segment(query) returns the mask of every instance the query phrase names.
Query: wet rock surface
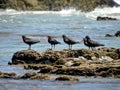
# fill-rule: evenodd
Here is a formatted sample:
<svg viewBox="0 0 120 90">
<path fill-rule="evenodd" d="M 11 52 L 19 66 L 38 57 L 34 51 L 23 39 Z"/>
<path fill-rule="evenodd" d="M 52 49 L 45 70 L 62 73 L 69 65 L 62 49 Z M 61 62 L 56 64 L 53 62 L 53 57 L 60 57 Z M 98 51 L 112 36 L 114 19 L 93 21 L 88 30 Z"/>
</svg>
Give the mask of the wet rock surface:
<svg viewBox="0 0 120 90">
<path fill-rule="evenodd" d="M 66 75 L 62 75 L 58 77 L 54 80 L 63 81 L 79 81 L 79 79 L 78 78 Z"/>
<path fill-rule="evenodd" d="M 17 74 L 12 72 L 8 73 L 0 72 L 0 80 L 1 78 L 4 79 L 20 79 L 33 80 L 53 80 L 66 81 L 79 81 L 79 78 L 68 75 L 62 75 L 54 77 L 53 77 L 49 74 L 42 74 L 34 72 L 26 73 L 23 75 L 17 75 Z"/>
<path fill-rule="evenodd" d="M 25 50 L 19 51 L 15 53 L 14 54 L 12 58 L 12 60 L 11 64 L 38 64 L 38 63 L 41 64 L 58 65 L 65 65 L 65 64 L 69 66 L 70 63 L 72 65 L 72 63 L 75 64 L 78 60 L 78 62 L 83 59 L 84 60 L 98 60 L 102 59 L 101 60 L 106 58 L 107 59 L 116 59 L 114 60 L 120 59 L 120 56 L 119 49 L 113 48 L 109 48 L 105 47 L 103 48 L 98 48 L 98 49 L 93 51 L 85 49 L 73 50 L 68 50 L 54 51 L 50 50 L 43 52 L 31 50 Z M 68 61 L 69 63 L 67 63 Z"/>
<path fill-rule="evenodd" d="M 32 50 L 21 50 L 23 51 L 19 51 L 14 54 L 12 58 L 12 64 L 22 64 L 29 63 L 27 64 L 32 63 L 38 63 L 39 59 L 40 59 L 41 55 L 39 52 Z"/>
<path fill-rule="evenodd" d="M 105 37 L 120 37 L 120 30 L 118 31 L 113 35 L 109 34 L 106 34 Z"/>
<path fill-rule="evenodd" d="M 120 37 L 120 30 L 116 32 L 115 35 L 116 37 Z"/>
<path fill-rule="evenodd" d="M 93 76 L 98 77 L 96 76 L 107 77 L 120 77 L 120 49 L 114 48 L 110 48 L 104 47 L 102 48 L 98 48 L 98 49 L 93 51 L 85 49 L 73 50 L 67 50 L 55 51 L 49 50 L 44 52 L 29 50 L 25 50 L 19 51 L 13 55 L 11 65 L 18 64 L 23 64 L 24 68 L 24 69 L 29 70 L 29 69 L 38 70 L 38 73 L 36 74 L 56 74 L 61 75 L 86 76 Z M 32 78 L 36 78 L 41 79 L 39 75 L 36 76 Z M 20 63 L 23 62 L 25 63 Z M 27 75 L 23 76 L 24 77 Z M 21 54 L 22 52 L 22 56 Z"/>
<path fill-rule="evenodd" d="M 108 17 L 106 17 L 98 16 L 96 20 L 99 21 L 103 21 L 114 20 L 118 20 L 116 18 Z"/>
</svg>

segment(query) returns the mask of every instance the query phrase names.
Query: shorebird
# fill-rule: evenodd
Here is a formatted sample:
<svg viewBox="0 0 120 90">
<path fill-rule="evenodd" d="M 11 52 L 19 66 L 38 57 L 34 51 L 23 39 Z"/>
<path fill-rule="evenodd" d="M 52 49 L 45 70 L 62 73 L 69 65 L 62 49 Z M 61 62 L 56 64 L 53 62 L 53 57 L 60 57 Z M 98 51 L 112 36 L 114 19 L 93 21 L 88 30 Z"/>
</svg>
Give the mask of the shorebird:
<svg viewBox="0 0 120 90">
<path fill-rule="evenodd" d="M 48 41 L 51 45 L 51 51 L 53 47 L 55 50 L 55 45 L 60 44 L 61 44 L 61 43 L 57 41 L 57 40 L 50 36 L 46 36 L 48 37 Z"/>
<path fill-rule="evenodd" d="M 29 51 L 31 49 L 31 45 L 34 44 L 41 42 L 38 40 L 34 40 L 25 36 L 26 35 L 22 35 L 23 42 L 29 45 L 29 49 L 28 47 Z"/>
<path fill-rule="evenodd" d="M 63 39 L 64 42 L 69 45 L 69 49 L 72 49 L 72 45 L 79 43 L 79 42 L 73 40 L 66 36 L 67 35 L 62 35 Z"/>
<path fill-rule="evenodd" d="M 104 46 L 104 44 L 99 43 L 95 41 L 91 40 L 89 36 L 85 36 L 85 38 L 83 38 L 84 44 L 85 45 L 88 47 L 89 47 L 89 50 L 91 47 L 92 51 L 95 47 Z"/>
</svg>

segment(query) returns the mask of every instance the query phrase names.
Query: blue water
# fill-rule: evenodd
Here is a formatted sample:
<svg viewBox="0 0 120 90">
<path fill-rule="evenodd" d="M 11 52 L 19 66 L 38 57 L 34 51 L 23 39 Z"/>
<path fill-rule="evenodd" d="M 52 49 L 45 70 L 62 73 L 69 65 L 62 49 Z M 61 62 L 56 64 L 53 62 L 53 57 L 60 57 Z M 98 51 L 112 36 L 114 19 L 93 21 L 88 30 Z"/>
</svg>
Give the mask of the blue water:
<svg viewBox="0 0 120 90">
<path fill-rule="evenodd" d="M 0 13 L 0 71 L 5 72 L 15 72 L 18 74 L 23 74 L 30 71 L 25 71 L 22 66 L 8 66 L 7 63 L 12 60 L 11 59 L 13 54 L 17 51 L 23 50 L 28 48 L 28 45 L 24 44 L 22 40 L 21 35 L 27 35 L 32 38 L 37 39 L 41 41 L 41 43 L 32 46 L 32 49 L 40 51 L 44 51 L 50 48 L 50 45 L 48 44 L 46 36 L 49 35 L 57 37 L 56 39 L 60 41 L 62 44 L 56 46 L 56 50 L 60 50 L 67 49 L 68 47 L 63 41 L 61 37 L 61 35 L 65 34 L 66 35 L 77 41 L 81 41 L 86 35 L 89 35 L 92 39 L 102 43 L 107 47 L 111 47 L 120 48 L 120 38 L 118 37 L 105 37 L 106 34 L 113 34 L 117 31 L 120 30 L 120 8 L 106 8 L 104 9 L 98 9 L 92 12 L 88 13 L 83 13 L 74 9 L 58 11 L 27 11 L 21 12 L 13 10 L 1 10 Z M 73 90 L 71 89 L 80 90 L 96 90 L 97 87 L 97 90 L 120 90 L 120 81 L 115 79 L 106 79 L 101 82 L 101 79 L 82 79 L 86 81 L 85 82 L 80 81 L 79 83 L 64 85 L 60 86 L 56 84 L 61 83 L 63 84 L 67 82 L 63 82 L 43 81 L 34 81 L 14 80 L 5 80 L 7 79 L 0 81 L 0 85 L 1 89 L 0 90 L 6 90 L 5 88 L 11 88 L 7 90 L 18 90 L 17 88 L 21 88 L 19 90 L 48 90 L 53 90 L 54 87 L 58 90 L 62 89 L 66 89 Z M 118 19 L 117 21 L 96 21 L 95 19 L 98 15 L 109 16 L 110 16 L 114 17 Z M 81 44 L 73 45 L 73 49 L 77 49 L 86 48 L 82 42 Z M 27 87 L 25 89 L 21 87 L 23 81 L 30 86 L 26 89 Z M 106 11 L 107 10 L 109 12 L 104 12 L 104 10 Z"/>
<path fill-rule="evenodd" d="M 95 89 L 100 90 L 120 90 L 120 81 L 119 79 L 101 78 L 85 78 L 81 77 L 80 80 L 80 82 L 76 82 L 64 81 L 47 81 L 31 80 L 8 80 L 10 79 L 5 80 L 1 80 L 0 83 L 0 88 L 1 86 L 0 90 L 54 90 L 52 89 L 61 90 L 97 90 Z"/>
</svg>

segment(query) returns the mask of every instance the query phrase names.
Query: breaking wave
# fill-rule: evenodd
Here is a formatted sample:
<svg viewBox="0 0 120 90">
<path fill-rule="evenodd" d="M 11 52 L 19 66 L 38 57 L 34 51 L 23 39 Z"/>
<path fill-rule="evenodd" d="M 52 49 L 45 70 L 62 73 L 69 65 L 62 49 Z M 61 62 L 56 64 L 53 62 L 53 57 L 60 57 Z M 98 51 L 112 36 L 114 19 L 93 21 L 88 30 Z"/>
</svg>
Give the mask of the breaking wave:
<svg viewBox="0 0 120 90">
<path fill-rule="evenodd" d="M 64 16 L 76 16 L 77 15 L 78 16 L 83 15 L 88 18 L 94 19 L 98 16 L 106 16 L 115 18 L 120 19 L 120 7 L 115 7 L 109 8 L 111 7 L 106 7 L 104 8 L 97 8 L 93 11 L 89 12 L 82 12 L 79 10 L 74 9 L 76 8 L 64 9 L 60 10 L 62 11 L 17 11 L 13 9 L 0 10 L 0 15 L 19 15 L 34 14 L 54 14 Z"/>
</svg>

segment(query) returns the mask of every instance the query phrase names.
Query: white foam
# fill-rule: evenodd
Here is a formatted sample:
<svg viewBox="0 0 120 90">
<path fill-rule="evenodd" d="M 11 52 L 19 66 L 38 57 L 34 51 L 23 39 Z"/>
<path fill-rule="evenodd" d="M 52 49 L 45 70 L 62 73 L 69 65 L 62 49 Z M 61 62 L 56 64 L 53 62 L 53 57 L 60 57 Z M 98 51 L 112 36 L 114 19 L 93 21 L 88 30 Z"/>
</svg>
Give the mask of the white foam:
<svg viewBox="0 0 120 90">
<path fill-rule="evenodd" d="M 79 15 L 79 12 L 81 11 L 77 11 L 75 8 L 71 8 L 69 9 L 63 9 L 60 11 L 17 11 L 13 9 L 0 10 L 0 15 L 13 15 L 26 14 L 58 14 L 64 16 L 78 15 Z"/>
<path fill-rule="evenodd" d="M 0 10 L 0 15 L 16 15 L 31 14 L 47 14 L 45 15 L 49 14 L 47 15 L 52 14 L 64 16 L 74 16 L 72 15 L 76 16 L 74 15 L 78 16 L 83 15 L 87 17 L 87 18 L 96 19 L 97 16 L 106 16 L 115 18 L 120 19 L 120 7 L 115 7 L 109 8 L 111 7 L 107 7 L 103 8 L 97 8 L 93 11 L 86 13 L 81 12 L 80 10 L 76 10 L 75 8 L 63 9 L 60 11 L 17 11 L 12 9 Z"/>
<path fill-rule="evenodd" d="M 94 19 L 98 16 L 105 16 L 106 18 L 106 16 L 115 18 L 120 19 L 120 7 L 115 7 L 109 8 L 111 7 L 106 7 L 104 8 L 96 8 L 95 10 L 88 13 L 86 13 L 86 17 Z"/>
<path fill-rule="evenodd" d="M 119 4 L 120 4 L 120 0 L 113 0 L 116 2 Z"/>
</svg>

